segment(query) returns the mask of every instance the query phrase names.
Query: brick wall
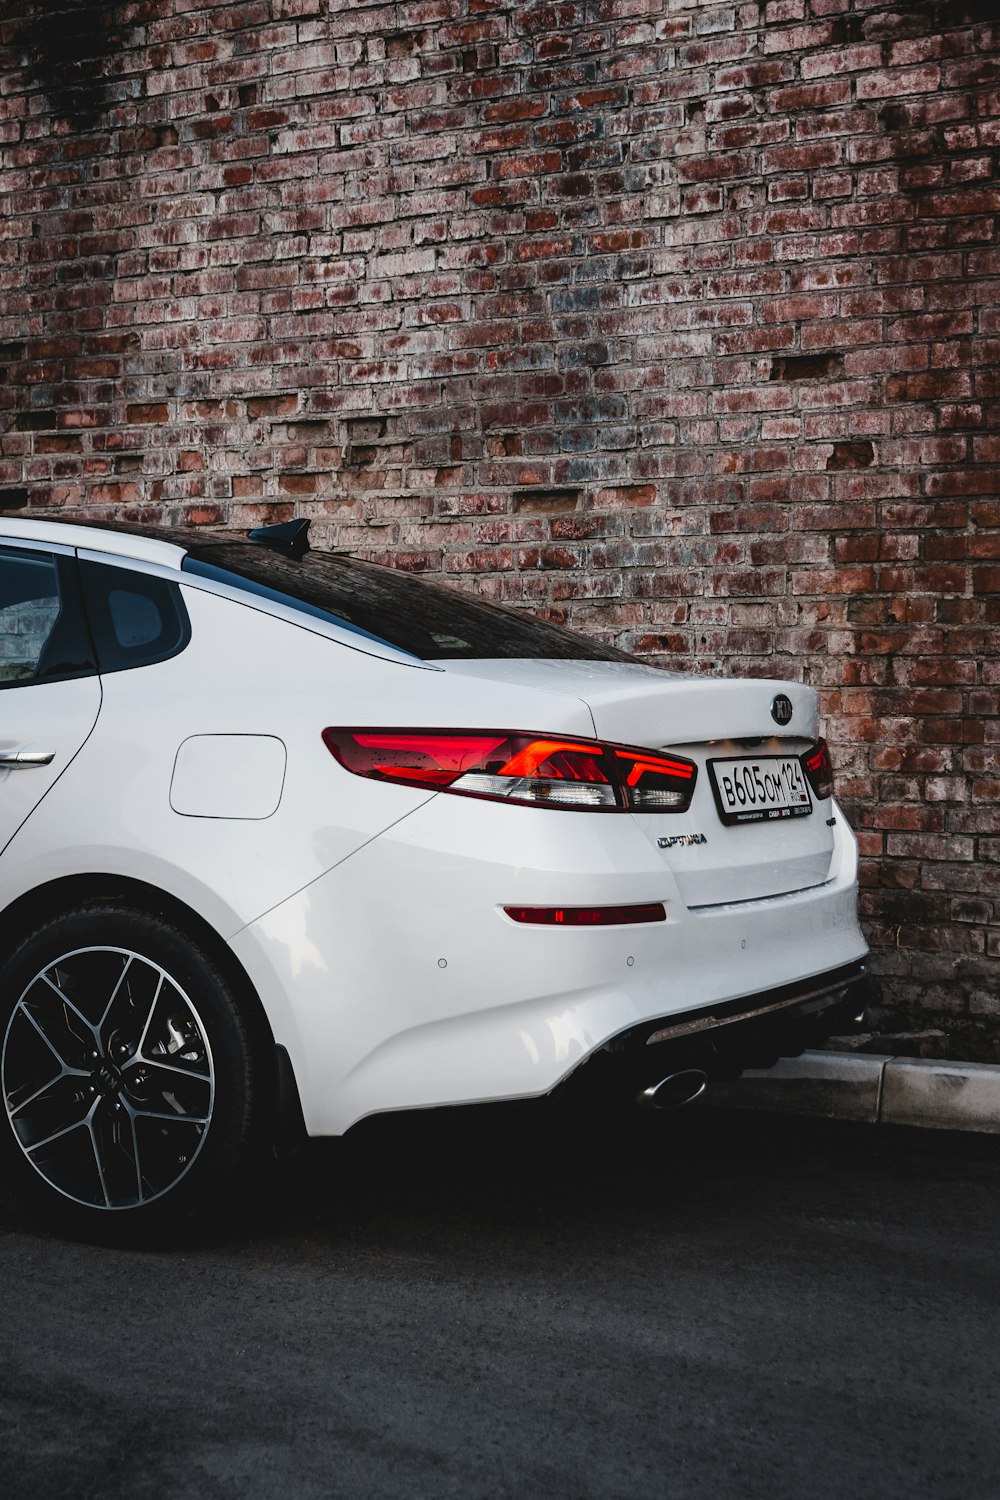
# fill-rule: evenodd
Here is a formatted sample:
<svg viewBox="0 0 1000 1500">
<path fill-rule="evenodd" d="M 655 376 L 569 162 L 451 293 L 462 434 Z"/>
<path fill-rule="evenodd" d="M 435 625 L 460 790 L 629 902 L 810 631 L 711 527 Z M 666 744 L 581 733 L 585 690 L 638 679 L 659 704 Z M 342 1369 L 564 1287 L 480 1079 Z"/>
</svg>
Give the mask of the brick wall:
<svg viewBox="0 0 1000 1500">
<path fill-rule="evenodd" d="M 0 504 L 234 526 L 306 514 L 320 539 L 525 605 L 681 670 L 803 678 L 820 689 L 844 795 L 863 843 L 865 919 L 894 1016 L 997 1017 L 1000 943 L 1000 670 L 998 666 L 1000 329 L 1000 36 L 996 0 L 781 0 L 720 6 L 689 0 L 394 0 L 132 0 L 5 0 L 1 3 Z"/>
</svg>

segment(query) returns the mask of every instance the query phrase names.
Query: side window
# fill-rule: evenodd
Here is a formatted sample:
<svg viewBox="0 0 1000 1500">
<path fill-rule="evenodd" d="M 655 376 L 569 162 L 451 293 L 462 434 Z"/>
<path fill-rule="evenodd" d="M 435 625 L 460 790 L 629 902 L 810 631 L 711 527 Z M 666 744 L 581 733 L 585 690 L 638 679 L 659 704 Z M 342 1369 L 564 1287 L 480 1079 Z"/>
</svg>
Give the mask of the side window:
<svg viewBox="0 0 1000 1500">
<path fill-rule="evenodd" d="M 106 673 L 160 662 L 182 651 L 190 639 L 190 626 L 178 586 L 160 578 L 112 565 L 81 561 L 80 570 L 89 621 L 97 650 L 100 672 Z"/>
<path fill-rule="evenodd" d="M 96 671 L 93 651 L 79 600 L 75 560 L 43 552 L 0 547 L 0 689 L 84 675 Z"/>
</svg>

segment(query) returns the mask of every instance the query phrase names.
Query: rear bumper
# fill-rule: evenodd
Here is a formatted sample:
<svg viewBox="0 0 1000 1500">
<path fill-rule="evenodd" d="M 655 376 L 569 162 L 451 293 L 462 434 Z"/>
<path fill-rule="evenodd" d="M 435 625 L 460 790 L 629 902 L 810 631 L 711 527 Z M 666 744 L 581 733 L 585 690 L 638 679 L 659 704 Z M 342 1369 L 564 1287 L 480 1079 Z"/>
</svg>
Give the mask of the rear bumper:
<svg viewBox="0 0 1000 1500">
<path fill-rule="evenodd" d="M 829 876 L 821 885 L 776 897 L 693 910 L 686 908 L 665 856 L 631 818 L 538 811 L 441 796 L 408 817 L 231 940 L 271 1019 L 275 1040 L 288 1049 L 310 1135 L 338 1135 L 372 1112 L 548 1096 L 590 1059 L 643 1030 L 642 1045 L 658 1030 L 716 1016 L 716 1049 L 731 1037 L 742 1044 L 728 1060 L 730 1076 L 771 1051 L 742 1048 L 743 1032 L 731 1018 L 790 996 L 808 1009 L 807 992 L 829 988 L 826 977 L 863 960 L 868 950 L 857 923 L 856 850 L 848 827 L 839 822 Z M 509 920 L 503 905 L 619 905 L 662 901 L 667 921 L 597 928 L 530 927 Z M 800 1049 L 788 1015 L 775 1056 Z M 694 1032 L 661 1040 L 692 1048 Z"/>
<path fill-rule="evenodd" d="M 595 1052 L 559 1086 L 555 1094 L 568 1100 L 626 1102 L 669 1075 L 683 1069 L 698 1069 L 711 1081 L 734 1080 L 745 1068 L 769 1068 L 783 1056 L 797 1056 L 809 1048 L 819 1046 L 832 1034 L 857 1030 L 873 997 L 873 983 L 863 962 L 855 962 L 802 981 L 777 987 L 758 994 L 643 1023 L 616 1036 Z"/>
</svg>

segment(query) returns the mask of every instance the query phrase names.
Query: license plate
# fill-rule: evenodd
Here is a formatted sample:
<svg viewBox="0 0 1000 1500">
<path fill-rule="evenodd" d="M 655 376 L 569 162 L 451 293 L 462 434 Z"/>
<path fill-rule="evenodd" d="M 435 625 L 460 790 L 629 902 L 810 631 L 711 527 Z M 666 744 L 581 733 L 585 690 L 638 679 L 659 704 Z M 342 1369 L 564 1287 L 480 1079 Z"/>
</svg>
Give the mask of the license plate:
<svg viewBox="0 0 1000 1500">
<path fill-rule="evenodd" d="M 720 818 L 726 824 L 787 819 L 812 814 L 812 804 L 803 768 L 797 757 L 765 756 L 710 760 L 707 764 Z"/>
</svg>

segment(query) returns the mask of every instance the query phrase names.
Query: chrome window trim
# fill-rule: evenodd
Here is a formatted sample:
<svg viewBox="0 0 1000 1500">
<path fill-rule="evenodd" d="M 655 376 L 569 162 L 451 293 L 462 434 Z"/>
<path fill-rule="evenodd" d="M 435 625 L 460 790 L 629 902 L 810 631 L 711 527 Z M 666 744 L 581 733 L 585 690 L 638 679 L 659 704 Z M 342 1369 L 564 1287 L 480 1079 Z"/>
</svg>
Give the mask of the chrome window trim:
<svg viewBox="0 0 1000 1500">
<path fill-rule="evenodd" d="M 58 555 L 64 557 L 75 557 L 76 549 L 65 544 L 45 541 L 37 539 L 15 538 L 0 532 L 0 549 L 8 548 L 32 552 L 39 554 Z"/>
</svg>

